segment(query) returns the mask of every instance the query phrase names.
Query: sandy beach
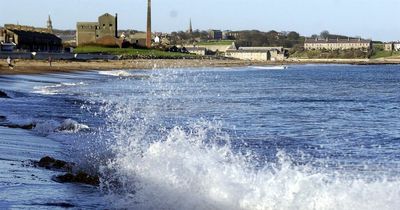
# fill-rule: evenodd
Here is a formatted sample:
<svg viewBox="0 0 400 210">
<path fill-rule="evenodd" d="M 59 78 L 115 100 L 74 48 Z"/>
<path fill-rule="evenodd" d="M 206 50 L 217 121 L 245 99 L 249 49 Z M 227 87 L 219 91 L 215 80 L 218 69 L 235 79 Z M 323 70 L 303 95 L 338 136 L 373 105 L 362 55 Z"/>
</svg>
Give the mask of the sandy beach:
<svg viewBox="0 0 400 210">
<path fill-rule="evenodd" d="M 102 61 L 88 61 L 84 62 L 74 61 L 53 61 L 51 67 L 47 61 L 23 60 L 15 60 L 15 67 L 12 69 L 8 68 L 5 61 L 0 63 L 0 74 L 34 74 L 47 73 L 66 72 L 84 70 L 101 70 L 124 69 L 143 69 L 166 68 L 202 67 L 208 66 L 215 67 L 228 67 L 252 65 L 262 65 L 267 63 L 235 60 L 184 60 L 158 59 L 154 60 L 140 59 L 135 60 Z"/>
<path fill-rule="evenodd" d="M 400 59 L 376 59 L 372 60 L 368 59 L 297 59 L 293 58 L 282 62 L 264 62 L 256 61 L 234 60 L 212 59 L 195 59 L 191 60 L 187 59 L 156 59 L 152 60 L 146 59 L 107 61 L 53 61 L 51 67 L 47 61 L 29 60 L 15 60 L 15 65 L 14 69 L 8 68 L 6 61 L 0 62 L 0 75 L 25 74 L 35 74 L 48 73 L 67 72 L 85 70 L 101 70 L 124 69 L 143 69 L 166 68 L 204 67 L 231 67 L 246 66 L 269 65 L 280 65 L 303 64 L 346 64 L 363 65 L 396 64 L 400 64 Z"/>
</svg>

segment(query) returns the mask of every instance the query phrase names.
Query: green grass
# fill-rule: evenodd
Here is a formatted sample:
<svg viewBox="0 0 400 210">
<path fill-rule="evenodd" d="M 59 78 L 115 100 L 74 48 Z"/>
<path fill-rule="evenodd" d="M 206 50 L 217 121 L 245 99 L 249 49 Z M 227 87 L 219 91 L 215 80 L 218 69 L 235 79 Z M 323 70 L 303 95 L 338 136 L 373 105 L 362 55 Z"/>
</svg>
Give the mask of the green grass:
<svg viewBox="0 0 400 210">
<path fill-rule="evenodd" d="M 371 57 L 372 59 L 383 58 L 392 56 L 392 52 L 390 51 L 375 51 L 373 55 Z"/>
<path fill-rule="evenodd" d="M 169 59 L 190 58 L 194 58 L 198 57 L 196 55 L 188 54 L 183 53 L 169 52 L 153 49 L 148 49 L 126 48 L 116 48 L 97 46 L 83 46 L 75 49 L 74 53 L 87 53 L 92 54 L 96 53 L 115 55 L 119 55 L 128 58 L 158 58 L 163 59 L 161 58 Z"/>
<path fill-rule="evenodd" d="M 201 42 L 197 43 L 197 45 L 230 45 L 235 41 L 231 40 L 219 40 L 221 41 L 217 40 L 219 41 L 215 41 Z"/>
<path fill-rule="evenodd" d="M 374 53 L 371 58 L 373 59 L 384 58 L 396 57 L 400 56 L 400 52 L 390 51 L 389 51 L 378 50 L 374 51 Z"/>
</svg>

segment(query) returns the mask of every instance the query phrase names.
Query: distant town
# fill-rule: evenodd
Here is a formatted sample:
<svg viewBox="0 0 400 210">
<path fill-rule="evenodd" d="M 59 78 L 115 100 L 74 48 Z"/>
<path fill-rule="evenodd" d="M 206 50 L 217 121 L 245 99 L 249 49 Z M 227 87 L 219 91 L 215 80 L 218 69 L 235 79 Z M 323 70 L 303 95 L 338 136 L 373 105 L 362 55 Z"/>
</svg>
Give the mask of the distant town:
<svg viewBox="0 0 400 210">
<path fill-rule="evenodd" d="M 45 27 L 28 26 L 17 24 L 6 24 L 0 28 L 0 57 L 11 56 L 24 59 L 46 57 L 50 52 L 55 59 L 110 59 L 128 52 L 127 49 L 151 49 L 160 52 L 160 57 L 166 56 L 170 53 L 203 56 L 213 56 L 244 60 L 259 61 L 283 61 L 290 58 L 326 59 L 339 58 L 344 59 L 348 58 L 359 59 L 375 58 L 400 57 L 400 42 L 396 41 L 384 43 L 379 41 L 369 40 L 358 37 L 331 34 L 327 30 L 310 37 L 305 37 L 294 31 L 284 32 L 271 31 L 265 32 L 254 30 L 236 31 L 212 29 L 206 31 L 196 30 L 193 26 L 193 22 L 189 19 L 185 30 L 170 33 L 156 32 L 151 31 L 151 9 L 150 4 L 147 19 L 148 26 L 146 32 L 134 30 L 119 30 L 118 25 L 118 14 L 105 13 L 91 19 L 77 22 L 75 30 L 58 30 L 53 27 L 53 23 L 50 16 L 44 23 Z M 118 54 L 118 50 L 108 50 L 113 49 L 126 49 Z"/>
</svg>

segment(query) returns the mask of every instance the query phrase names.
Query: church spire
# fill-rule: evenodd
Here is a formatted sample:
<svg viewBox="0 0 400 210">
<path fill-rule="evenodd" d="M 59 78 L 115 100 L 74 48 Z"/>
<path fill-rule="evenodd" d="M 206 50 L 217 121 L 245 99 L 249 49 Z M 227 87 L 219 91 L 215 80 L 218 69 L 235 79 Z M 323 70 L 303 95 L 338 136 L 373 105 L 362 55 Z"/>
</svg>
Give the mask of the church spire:
<svg viewBox="0 0 400 210">
<path fill-rule="evenodd" d="M 50 32 L 54 32 L 53 31 L 52 21 L 50 15 L 48 17 L 47 24 L 47 28 Z"/>
<path fill-rule="evenodd" d="M 188 31 L 190 34 L 193 33 L 192 21 L 190 17 L 190 20 L 189 31 Z"/>
</svg>

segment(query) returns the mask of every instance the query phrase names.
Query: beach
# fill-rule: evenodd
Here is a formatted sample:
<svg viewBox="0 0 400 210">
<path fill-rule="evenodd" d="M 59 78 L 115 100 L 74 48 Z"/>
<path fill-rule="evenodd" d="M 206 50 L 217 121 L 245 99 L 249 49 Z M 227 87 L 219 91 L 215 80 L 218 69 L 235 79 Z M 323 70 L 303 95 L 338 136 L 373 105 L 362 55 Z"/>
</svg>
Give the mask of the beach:
<svg viewBox="0 0 400 210">
<path fill-rule="evenodd" d="M 266 64 L 261 62 L 253 62 L 237 60 L 228 60 L 206 59 L 178 59 L 158 59 L 154 60 L 148 59 L 136 59 L 138 60 L 94 61 L 53 61 L 51 66 L 47 61 L 27 60 L 16 60 L 14 69 L 9 69 L 5 61 L 0 64 L 0 74 L 27 74 L 48 73 L 67 72 L 83 70 L 101 70 L 124 69 L 148 69 L 171 68 L 198 67 L 228 67 L 252 65 L 256 64 L 261 65 Z"/>
<path fill-rule="evenodd" d="M 292 65 L 283 71 L 268 64 L 240 63 L 235 65 L 258 65 L 241 67 L 161 68 L 161 65 L 179 66 L 176 60 L 158 60 L 155 66 L 146 60 L 135 60 L 138 69 L 110 71 L 70 71 L 66 66 L 81 64 L 65 62 L 64 70 L 57 74 L 40 74 L 0 75 L 0 89 L 7 97 L 0 97 L 0 172 L 0 209 L 25 208 L 129 209 L 316 209 L 392 209 L 399 206 L 399 171 L 398 142 L 400 135 L 398 128 L 400 65 Z M 76 168 L 100 177 L 100 186 L 95 186 L 79 183 L 60 183 L 54 178 L 66 172 L 37 167 L 33 162 L 48 156 L 73 163 Z M 101 62 L 110 66 L 123 61 L 85 62 L 93 68 Z M 234 65 L 229 61 L 216 61 L 211 65 Z M 39 70 L 47 62 L 37 62 L 35 68 Z M 194 64 L 193 59 L 180 65 Z M 154 71 L 145 70 L 146 65 Z"/>
<path fill-rule="evenodd" d="M 195 67 L 199 68 L 210 67 L 229 67 L 252 66 L 285 65 L 308 64 L 341 64 L 364 65 L 377 65 L 400 64 L 400 59 L 304 59 L 293 58 L 279 62 L 267 62 L 242 60 L 224 59 L 145 59 L 123 60 L 95 61 L 97 60 L 87 61 L 53 61 L 51 67 L 48 61 L 32 60 L 14 60 L 15 64 L 14 69 L 10 69 L 6 64 L 5 60 L 0 62 L 0 75 L 29 74 L 67 72 L 87 70 L 102 70 L 125 69 L 151 69 L 180 68 Z"/>
</svg>

